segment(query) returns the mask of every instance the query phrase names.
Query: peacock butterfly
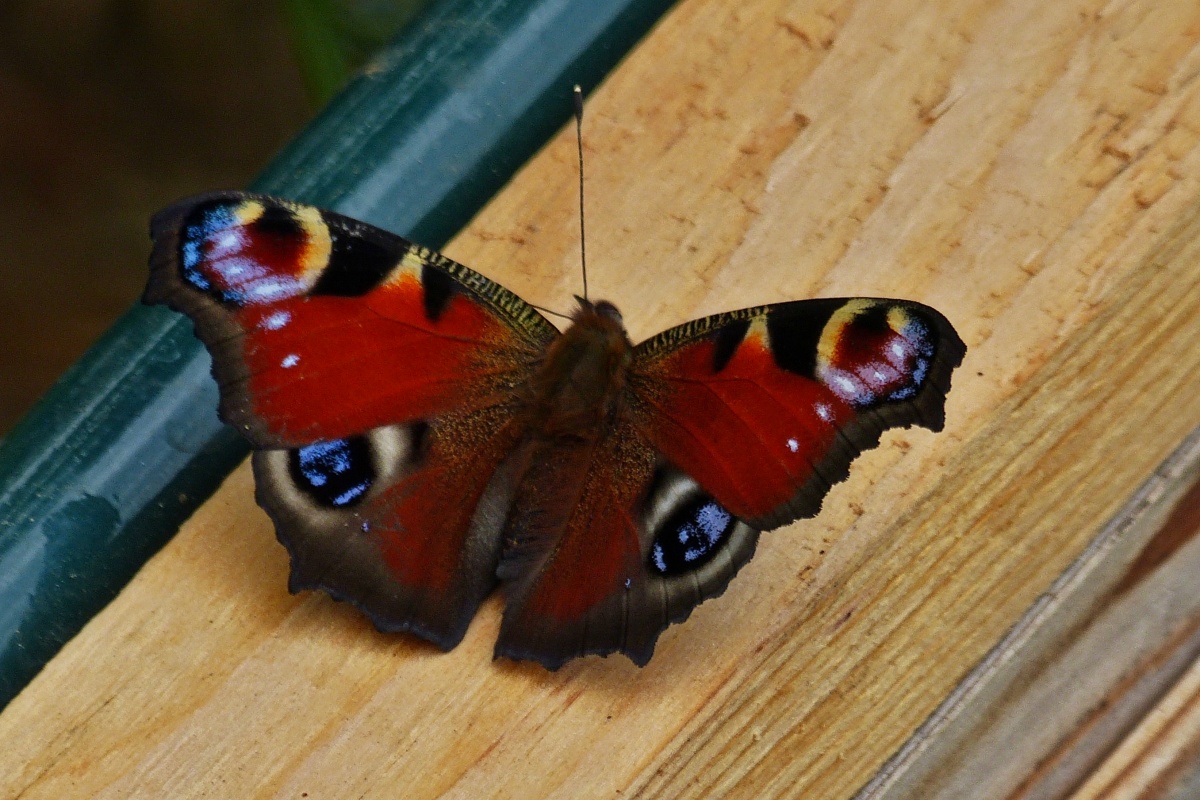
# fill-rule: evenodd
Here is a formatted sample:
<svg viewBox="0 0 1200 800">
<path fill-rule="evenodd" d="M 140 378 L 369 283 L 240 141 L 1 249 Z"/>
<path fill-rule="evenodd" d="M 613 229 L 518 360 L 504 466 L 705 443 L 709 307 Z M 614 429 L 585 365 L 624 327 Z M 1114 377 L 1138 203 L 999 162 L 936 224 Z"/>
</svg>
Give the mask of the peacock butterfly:
<svg viewBox="0 0 1200 800">
<path fill-rule="evenodd" d="M 868 298 L 803 300 L 738 310 L 690 321 L 633 346 L 614 305 L 582 299 L 562 334 L 535 308 L 487 278 L 433 251 L 346 216 L 276 198 L 228 190 L 187 199 L 157 214 L 152 222 L 151 276 L 143 299 L 187 313 L 212 356 L 222 418 L 251 442 L 258 498 L 291 556 L 290 590 L 321 589 L 360 608 L 381 631 L 409 631 L 448 651 L 461 640 L 480 603 L 499 583 L 507 601 L 495 655 L 534 660 L 552 670 L 578 655 L 622 652 L 640 666 L 648 662 L 661 631 L 719 593 L 754 553 L 759 533 L 817 513 L 831 485 L 846 478 L 850 462 L 888 428 L 915 425 L 940 431 L 951 377 L 966 348 L 942 313 L 913 301 Z"/>
</svg>

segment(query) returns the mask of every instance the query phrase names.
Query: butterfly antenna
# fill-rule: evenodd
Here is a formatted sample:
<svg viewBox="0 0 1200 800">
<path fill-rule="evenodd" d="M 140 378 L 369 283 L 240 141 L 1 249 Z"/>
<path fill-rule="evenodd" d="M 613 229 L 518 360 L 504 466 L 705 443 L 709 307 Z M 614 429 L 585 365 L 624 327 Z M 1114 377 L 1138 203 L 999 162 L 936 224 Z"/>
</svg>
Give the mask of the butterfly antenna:
<svg viewBox="0 0 1200 800">
<path fill-rule="evenodd" d="M 536 304 L 530 303 L 529 305 L 539 311 L 568 320 L 573 319 L 570 315 L 547 308 Z"/>
<path fill-rule="evenodd" d="M 581 264 L 583 288 L 583 298 L 586 303 L 588 296 L 588 286 L 586 264 L 586 247 L 584 201 L 584 165 L 582 137 L 583 95 L 580 85 L 576 84 L 573 88 L 574 111 L 576 124 L 578 158 L 579 166 L 579 181 L 580 235 Z"/>
</svg>

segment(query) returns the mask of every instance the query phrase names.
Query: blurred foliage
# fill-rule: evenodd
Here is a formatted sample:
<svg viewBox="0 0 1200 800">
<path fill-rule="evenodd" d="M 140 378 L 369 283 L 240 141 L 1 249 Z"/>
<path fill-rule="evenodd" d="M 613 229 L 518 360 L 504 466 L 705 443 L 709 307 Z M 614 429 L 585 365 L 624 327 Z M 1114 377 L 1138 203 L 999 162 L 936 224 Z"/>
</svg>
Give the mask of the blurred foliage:
<svg viewBox="0 0 1200 800">
<path fill-rule="evenodd" d="M 311 98 L 318 107 L 330 99 L 378 48 L 390 40 L 433 0 L 282 0 L 282 8 L 293 37 L 294 49 Z"/>
</svg>

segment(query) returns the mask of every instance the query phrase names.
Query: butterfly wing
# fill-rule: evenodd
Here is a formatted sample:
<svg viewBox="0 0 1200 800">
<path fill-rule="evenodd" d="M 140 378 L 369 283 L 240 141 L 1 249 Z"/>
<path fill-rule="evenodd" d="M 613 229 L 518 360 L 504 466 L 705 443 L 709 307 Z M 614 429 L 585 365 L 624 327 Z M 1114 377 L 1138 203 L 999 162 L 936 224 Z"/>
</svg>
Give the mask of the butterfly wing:
<svg viewBox="0 0 1200 800">
<path fill-rule="evenodd" d="M 846 478 L 850 462 L 861 452 L 876 445 L 884 429 L 918 425 L 940 432 L 951 374 L 965 356 L 965 346 L 944 315 L 923 304 L 898 300 L 857 298 L 798 301 L 708 317 L 665 332 L 637 347 L 635 367 L 638 395 L 646 407 L 638 426 L 668 460 L 699 483 L 735 516 L 764 531 L 817 513 L 830 486 Z"/>
<path fill-rule="evenodd" d="M 523 433 L 514 415 L 520 394 L 557 331 L 530 306 L 483 276 L 400 237 L 333 213 L 269 197 L 238 192 L 222 192 L 191 198 L 160 213 L 151 224 L 154 243 L 146 302 L 166 304 L 189 315 L 210 352 L 221 394 L 220 417 L 243 433 L 254 447 L 259 501 L 275 520 L 278 536 L 292 554 L 291 589 L 320 587 L 361 607 L 383 629 L 413 631 L 448 649 L 459 641 L 480 600 L 492 589 L 509 483 L 503 462 Z"/>
<path fill-rule="evenodd" d="M 342 438 L 399 421 L 427 419 L 449 408 L 483 408 L 514 392 L 557 331 L 531 307 L 492 281 L 436 253 L 387 232 L 334 213 L 273 198 L 235 191 L 198 196 L 165 210 L 152 220 L 151 276 L 144 299 L 149 303 L 164 303 L 189 315 L 214 358 L 214 373 L 221 388 L 221 418 L 244 433 L 255 447 L 289 447 Z"/>
<path fill-rule="evenodd" d="M 662 333 L 635 348 L 626 411 L 591 453 L 574 464 L 583 490 L 571 514 L 539 531 L 535 512 L 506 549 L 502 563 L 513 582 L 497 649 L 499 655 L 535 659 L 552 669 L 578 654 L 621 652 L 640 665 L 649 660 L 662 629 L 687 617 L 697 604 L 720 593 L 754 553 L 759 531 L 816 514 L 831 485 L 845 478 L 852 458 L 877 444 L 883 429 L 916 424 L 940 431 L 951 374 L 966 350 L 947 319 L 926 305 L 894 300 L 838 299 L 802 301 L 733 312 L 698 320 Z M 548 464 L 547 472 L 570 473 L 565 464 Z"/>
<path fill-rule="evenodd" d="M 670 624 L 685 619 L 697 603 L 722 593 L 732 576 L 753 554 L 759 533 L 720 509 L 696 483 L 666 463 L 629 421 L 617 422 L 594 443 L 577 448 L 557 447 L 538 454 L 515 500 L 500 569 L 506 592 L 506 605 L 495 655 L 537 661 L 552 671 L 578 655 L 623 652 L 641 667 L 649 661 L 659 634 Z M 521 497 L 521 489 L 550 485 L 552 477 L 574 493 L 569 497 Z M 699 539 L 683 544 L 680 534 L 699 526 L 706 526 L 714 538 L 703 554 Z M 688 553 L 687 569 L 677 568 L 684 552 Z"/>
</svg>

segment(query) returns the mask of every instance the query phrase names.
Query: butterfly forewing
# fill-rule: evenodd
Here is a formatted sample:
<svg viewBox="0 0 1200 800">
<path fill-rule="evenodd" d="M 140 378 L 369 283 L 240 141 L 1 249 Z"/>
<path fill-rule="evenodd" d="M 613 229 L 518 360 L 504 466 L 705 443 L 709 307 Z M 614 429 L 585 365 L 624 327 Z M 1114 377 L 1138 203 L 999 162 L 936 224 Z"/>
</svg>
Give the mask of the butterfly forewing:
<svg viewBox="0 0 1200 800">
<path fill-rule="evenodd" d="M 198 335 L 214 354 L 214 373 L 221 388 L 221 418 L 242 431 L 256 447 L 290 446 L 360 434 L 373 428 L 504 403 L 524 384 L 556 330 L 529 305 L 481 275 L 395 235 L 330 212 L 262 196 L 227 191 L 198 197 L 161 212 L 152 223 L 151 277 L 144 300 L 164 303 L 193 317 Z"/>
<path fill-rule="evenodd" d="M 884 429 L 915 424 L 940 431 L 951 373 L 966 352 L 963 344 L 943 315 L 925 305 L 899 300 L 855 298 L 800 301 L 715 315 L 666 331 L 637 347 L 630 385 L 638 398 L 638 427 L 668 461 L 693 478 L 732 514 L 761 530 L 816 514 L 830 486 L 846 477 L 850 460 L 877 443 Z"/>
</svg>

